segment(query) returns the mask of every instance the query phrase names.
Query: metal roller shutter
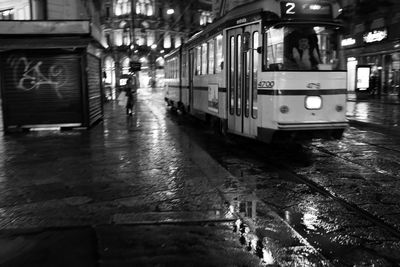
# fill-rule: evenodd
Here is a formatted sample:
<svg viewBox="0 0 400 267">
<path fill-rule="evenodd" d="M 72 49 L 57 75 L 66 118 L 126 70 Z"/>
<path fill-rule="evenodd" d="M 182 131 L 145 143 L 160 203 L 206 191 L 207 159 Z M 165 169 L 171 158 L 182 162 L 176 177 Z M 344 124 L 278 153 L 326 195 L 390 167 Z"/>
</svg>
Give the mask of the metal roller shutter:
<svg viewBox="0 0 400 267">
<path fill-rule="evenodd" d="M 66 53 L 55 50 L 34 50 L 30 51 L 24 50 L 7 53 L 2 55 L 3 69 L 3 106 L 6 127 L 11 126 L 37 125 L 46 124 L 82 124 L 82 93 L 81 58 L 79 54 L 75 53 Z"/>
<path fill-rule="evenodd" d="M 101 119 L 103 115 L 102 105 L 101 92 L 101 66 L 100 59 L 92 55 L 88 54 L 87 57 L 87 73 L 88 95 L 89 121 L 90 125 Z"/>
</svg>

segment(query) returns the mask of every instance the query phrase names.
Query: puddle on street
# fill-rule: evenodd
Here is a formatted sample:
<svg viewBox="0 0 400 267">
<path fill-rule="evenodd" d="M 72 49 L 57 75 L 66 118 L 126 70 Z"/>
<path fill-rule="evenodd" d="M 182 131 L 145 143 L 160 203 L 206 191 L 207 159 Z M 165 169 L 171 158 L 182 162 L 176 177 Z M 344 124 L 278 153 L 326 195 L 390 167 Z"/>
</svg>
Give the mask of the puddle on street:
<svg viewBox="0 0 400 267">
<path fill-rule="evenodd" d="M 272 265 L 277 264 L 285 266 L 328 266 L 327 262 L 319 256 L 319 253 L 312 248 L 303 243 L 286 225 L 270 214 L 265 214 L 260 217 L 256 217 L 263 205 L 257 199 L 254 192 L 247 195 L 238 195 L 230 201 L 230 208 L 235 214 L 239 215 L 239 219 L 232 224 L 233 231 L 238 234 L 239 241 L 245 249 L 259 257 L 264 265 Z"/>
<path fill-rule="evenodd" d="M 264 264 L 282 264 L 290 266 L 313 266 L 316 262 L 318 266 L 329 266 L 333 264 L 337 266 L 375 266 L 392 266 L 393 259 L 381 255 L 368 244 L 361 244 L 368 241 L 366 237 L 355 238 L 348 234 L 352 227 L 357 228 L 358 219 L 341 219 L 340 216 L 355 217 L 349 212 L 345 213 L 342 207 L 332 207 L 339 205 L 320 196 L 316 197 L 309 193 L 309 198 L 305 197 L 299 202 L 290 203 L 278 213 L 282 219 L 281 223 L 289 225 L 295 232 L 283 228 L 271 214 L 269 205 L 262 204 L 269 197 L 259 190 L 250 191 L 247 186 L 239 182 L 240 186 L 234 186 L 235 188 L 224 188 L 225 196 L 229 202 L 229 208 L 232 213 L 238 215 L 239 219 L 232 225 L 233 231 L 238 234 L 239 242 L 249 251 L 261 258 Z M 362 226 L 367 230 L 371 225 L 364 221 Z M 286 188 L 282 188 L 281 194 L 285 194 Z M 260 201 L 260 195 L 264 200 Z M 284 207 L 284 203 L 279 203 Z"/>
</svg>

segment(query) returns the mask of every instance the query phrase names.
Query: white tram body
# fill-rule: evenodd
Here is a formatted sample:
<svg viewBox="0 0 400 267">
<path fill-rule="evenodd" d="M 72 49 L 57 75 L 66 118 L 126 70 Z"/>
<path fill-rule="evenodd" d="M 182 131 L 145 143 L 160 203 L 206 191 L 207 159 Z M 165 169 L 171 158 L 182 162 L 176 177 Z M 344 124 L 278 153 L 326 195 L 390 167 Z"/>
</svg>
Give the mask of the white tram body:
<svg viewBox="0 0 400 267">
<path fill-rule="evenodd" d="M 317 0 L 297 0 L 290 1 L 264 0 L 254 2 L 237 7 L 199 33 L 193 36 L 183 45 L 166 56 L 165 78 L 166 102 L 171 106 L 218 124 L 224 131 L 268 142 L 285 138 L 324 136 L 340 138 L 348 123 L 346 119 L 346 84 L 347 75 L 339 42 L 340 21 L 336 20 L 340 8 L 331 1 Z"/>
</svg>

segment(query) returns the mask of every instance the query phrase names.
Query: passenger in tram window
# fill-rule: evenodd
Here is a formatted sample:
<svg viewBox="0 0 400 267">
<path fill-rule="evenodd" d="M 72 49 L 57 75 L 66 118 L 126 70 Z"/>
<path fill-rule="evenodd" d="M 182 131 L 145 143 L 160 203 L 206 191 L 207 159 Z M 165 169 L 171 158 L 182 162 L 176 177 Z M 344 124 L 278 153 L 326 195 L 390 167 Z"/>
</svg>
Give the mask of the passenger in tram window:
<svg viewBox="0 0 400 267">
<path fill-rule="evenodd" d="M 293 47 L 292 51 L 293 57 L 299 68 L 299 69 L 304 70 L 314 70 L 318 69 L 318 64 L 321 64 L 320 59 L 318 51 L 317 44 L 312 35 L 311 37 L 300 37 L 296 46 Z"/>
</svg>

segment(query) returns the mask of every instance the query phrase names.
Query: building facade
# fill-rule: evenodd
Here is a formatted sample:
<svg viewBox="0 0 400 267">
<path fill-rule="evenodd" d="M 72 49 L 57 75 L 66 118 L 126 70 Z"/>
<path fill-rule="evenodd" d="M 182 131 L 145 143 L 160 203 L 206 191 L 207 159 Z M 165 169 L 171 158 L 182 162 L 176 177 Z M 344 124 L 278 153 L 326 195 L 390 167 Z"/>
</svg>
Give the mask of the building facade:
<svg viewBox="0 0 400 267">
<path fill-rule="evenodd" d="M 167 1 L 157 0 L 105 0 L 102 15 L 103 30 L 108 44 L 103 60 L 103 78 L 111 98 L 115 99 L 117 88 L 124 85 L 128 76 L 132 73 L 130 62 L 141 62 L 141 70 L 137 73 L 141 87 L 152 86 L 163 86 L 163 77 L 164 55 L 173 49 L 178 47 L 194 33 L 202 29 L 206 24 L 211 22 L 211 15 L 212 1 L 202 0 L 171 0 Z"/>
<path fill-rule="evenodd" d="M 346 22 L 347 26 L 342 41 L 342 47 L 345 53 L 347 59 L 348 79 L 348 85 L 349 95 L 365 94 L 374 95 L 400 95 L 400 2 L 395 0 L 377 0 L 373 1 L 365 0 L 343 0 L 343 18 Z"/>
<path fill-rule="evenodd" d="M 0 76 L 2 121 L 5 131 L 11 131 L 16 128 L 68 127 L 89 127 L 97 121 L 101 120 L 103 115 L 102 105 L 101 56 L 104 40 L 100 26 L 100 15 L 101 3 L 97 1 L 75 0 L 66 1 L 60 0 L 22 0 L 16 1 L 2 0 L 0 4 Z"/>
</svg>

